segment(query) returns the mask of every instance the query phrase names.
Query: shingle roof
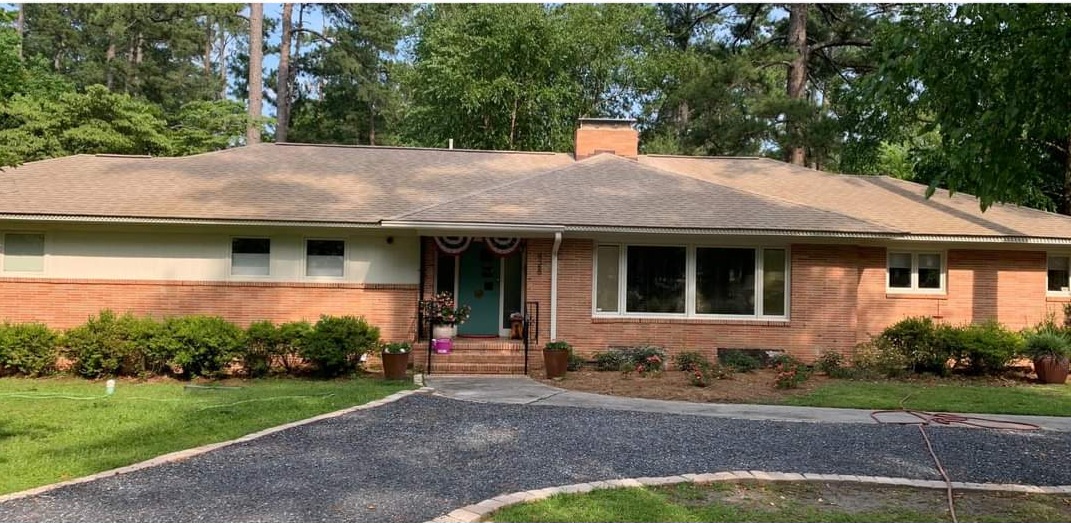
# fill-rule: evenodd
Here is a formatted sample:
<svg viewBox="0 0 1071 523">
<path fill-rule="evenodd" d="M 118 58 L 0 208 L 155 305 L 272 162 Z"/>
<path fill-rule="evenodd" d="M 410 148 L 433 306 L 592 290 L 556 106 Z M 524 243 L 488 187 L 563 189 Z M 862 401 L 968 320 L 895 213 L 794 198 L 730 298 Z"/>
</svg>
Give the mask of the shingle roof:
<svg viewBox="0 0 1071 523">
<path fill-rule="evenodd" d="M 193 156 L 169 158 L 142 158 L 82 155 L 35 162 L 0 172 L 0 213 L 60 215 L 374 223 L 386 217 L 447 200 L 485 187 L 573 163 L 570 154 L 514 153 L 363 147 L 304 146 L 262 144 Z"/>
<path fill-rule="evenodd" d="M 413 222 L 447 222 L 606 226 L 697 229 L 746 229 L 772 231 L 819 231 L 893 233 L 894 229 L 834 212 L 732 188 L 665 171 L 612 155 L 604 154 L 550 172 L 532 176 L 494 187 L 396 218 Z"/>
<path fill-rule="evenodd" d="M 997 205 L 982 213 L 974 196 L 941 192 L 925 200 L 925 186 L 886 177 L 834 175 L 766 159 L 641 156 L 637 162 L 603 154 L 577 163 L 568 154 L 274 144 L 263 144 L 180 158 L 140 158 L 82 155 L 36 162 L 0 171 L 0 215 L 240 220 L 373 224 L 384 221 L 579 226 L 616 228 L 793 231 L 887 235 L 1028 238 L 1071 240 L 1071 217 L 1008 205 Z"/>
</svg>

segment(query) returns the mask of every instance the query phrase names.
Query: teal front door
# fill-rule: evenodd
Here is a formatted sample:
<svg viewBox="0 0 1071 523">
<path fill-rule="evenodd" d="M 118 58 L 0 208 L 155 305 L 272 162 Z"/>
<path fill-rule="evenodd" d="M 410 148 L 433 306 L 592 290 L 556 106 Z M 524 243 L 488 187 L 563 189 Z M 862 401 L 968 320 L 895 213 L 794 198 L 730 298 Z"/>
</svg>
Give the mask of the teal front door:
<svg viewBox="0 0 1071 523">
<path fill-rule="evenodd" d="M 474 242 L 460 257 L 457 301 L 459 305 L 467 305 L 472 308 L 469 319 L 458 327 L 458 335 L 485 336 L 498 336 L 500 319 L 501 267 L 501 260 L 487 249 L 482 243 Z"/>
</svg>

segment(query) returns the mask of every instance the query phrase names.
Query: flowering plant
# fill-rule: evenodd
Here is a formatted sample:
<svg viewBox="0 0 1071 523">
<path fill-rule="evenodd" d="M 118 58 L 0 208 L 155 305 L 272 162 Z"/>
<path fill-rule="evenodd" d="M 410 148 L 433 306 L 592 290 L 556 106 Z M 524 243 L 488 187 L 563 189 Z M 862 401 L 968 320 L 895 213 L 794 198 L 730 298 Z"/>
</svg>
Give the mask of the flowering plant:
<svg viewBox="0 0 1071 523">
<path fill-rule="evenodd" d="M 381 347 L 382 352 L 388 354 L 406 354 L 412 351 L 412 345 L 408 342 L 393 342 L 391 343 L 384 343 Z"/>
<path fill-rule="evenodd" d="M 429 320 L 434 324 L 446 325 L 453 324 L 462 324 L 468 319 L 472 308 L 468 305 L 456 306 L 452 294 L 444 291 L 436 295 L 433 299 L 425 301 L 422 303 L 424 317 Z"/>
</svg>

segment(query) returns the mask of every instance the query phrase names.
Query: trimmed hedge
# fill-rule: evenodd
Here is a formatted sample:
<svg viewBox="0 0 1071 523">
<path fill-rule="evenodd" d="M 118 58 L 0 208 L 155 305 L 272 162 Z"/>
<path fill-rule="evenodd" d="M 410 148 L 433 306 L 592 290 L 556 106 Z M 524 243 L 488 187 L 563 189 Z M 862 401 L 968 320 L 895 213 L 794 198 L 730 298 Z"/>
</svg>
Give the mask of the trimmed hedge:
<svg viewBox="0 0 1071 523">
<path fill-rule="evenodd" d="M 10 324 L 0 324 L 0 375 L 20 374 L 30 376 L 46 375 L 55 372 L 60 337 L 59 333 L 40 323 Z"/>
<path fill-rule="evenodd" d="M 305 341 L 300 353 L 314 368 L 319 375 L 329 377 L 341 375 L 355 370 L 360 366 L 360 357 L 376 348 L 380 338 L 379 328 L 369 325 L 364 319 L 351 316 L 334 317 L 330 316 L 321 316 L 314 329 Z"/>
</svg>

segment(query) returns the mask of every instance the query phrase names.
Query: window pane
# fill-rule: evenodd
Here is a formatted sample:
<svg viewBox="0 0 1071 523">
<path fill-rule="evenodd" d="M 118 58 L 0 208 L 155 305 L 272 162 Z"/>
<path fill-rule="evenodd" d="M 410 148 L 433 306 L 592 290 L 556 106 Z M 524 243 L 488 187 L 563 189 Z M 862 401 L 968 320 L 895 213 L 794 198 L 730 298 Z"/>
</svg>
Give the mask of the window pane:
<svg viewBox="0 0 1071 523">
<path fill-rule="evenodd" d="M 40 234 L 6 234 L 4 238 L 4 270 L 12 272 L 43 272 L 44 245 L 44 236 Z"/>
<path fill-rule="evenodd" d="M 893 253 L 889 255 L 888 269 L 889 275 L 889 288 L 911 288 L 911 254 L 907 253 Z"/>
<path fill-rule="evenodd" d="M 455 276 L 456 256 L 439 253 L 438 255 L 436 269 L 436 293 L 449 292 L 452 296 L 455 291 Z"/>
<path fill-rule="evenodd" d="M 918 254 L 918 260 L 919 266 L 918 270 L 919 274 L 918 280 L 919 284 L 919 288 L 928 289 L 937 289 L 941 288 L 941 254 Z"/>
<path fill-rule="evenodd" d="M 627 247 L 627 288 L 626 308 L 628 312 L 673 313 L 683 313 L 685 309 L 685 278 L 686 250 L 682 247 Z"/>
<path fill-rule="evenodd" d="M 344 273 L 344 242 L 339 240 L 309 240 L 305 243 L 307 247 L 306 268 L 306 276 L 342 277 Z"/>
<path fill-rule="evenodd" d="M 769 316 L 785 316 L 785 299 L 786 293 L 785 284 L 786 258 L 785 251 L 780 249 L 765 249 L 763 259 L 763 314 Z"/>
<path fill-rule="evenodd" d="M 1048 291 L 1067 291 L 1069 286 L 1069 275 L 1071 275 L 1071 257 L 1049 257 L 1048 262 Z"/>
<path fill-rule="evenodd" d="M 598 247 L 597 256 L 596 279 L 596 312 L 618 312 L 619 280 L 619 246 L 613 245 L 603 245 Z"/>
<path fill-rule="evenodd" d="M 234 238 L 232 242 L 232 258 L 231 275 L 270 275 L 270 240 L 261 238 Z"/>
<path fill-rule="evenodd" d="M 753 315 L 755 311 L 755 251 L 751 249 L 713 249 L 701 248 L 696 250 L 696 312 L 710 314 L 730 314 Z"/>
</svg>

